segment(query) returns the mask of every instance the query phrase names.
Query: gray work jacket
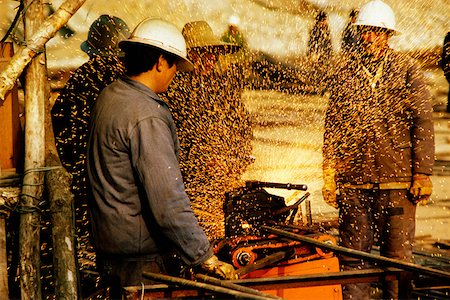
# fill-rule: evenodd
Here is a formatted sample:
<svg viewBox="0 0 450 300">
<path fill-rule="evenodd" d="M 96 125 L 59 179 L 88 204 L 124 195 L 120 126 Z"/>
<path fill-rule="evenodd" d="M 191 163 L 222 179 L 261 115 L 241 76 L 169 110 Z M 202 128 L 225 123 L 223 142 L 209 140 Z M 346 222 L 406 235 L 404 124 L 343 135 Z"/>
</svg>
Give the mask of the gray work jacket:
<svg viewBox="0 0 450 300">
<path fill-rule="evenodd" d="M 212 255 L 210 244 L 204 232 L 198 223 L 185 190 L 179 168 L 178 155 L 179 145 L 173 120 L 167 106 L 154 92 L 144 85 L 129 78 L 123 78 L 113 83 L 104 89 L 97 100 L 92 116 L 88 152 L 88 174 L 95 201 L 89 204 L 92 215 L 93 235 L 96 248 L 101 254 L 131 256 L 136 257 L 162 254 L 170 249 L 175 249 L 187 264 L 194 265 L 203 261 Z"/>
<path fill-rule="evenodd" d="M 411 58 L 389 50 L 381 71 L 377 66 L 369 75 L 359 60 L 342 60 L 328 84 L 331 95 L 326 115 L 323 153 L 324 157 L 324 168 L 335 168 L 337 176 L 337 181 L 357 184 L 366 183 L 410 182 L 415 173 L 431 174 L 434 161 L 434 136 L 431 97 L 421 71 Z"/>
</svg>

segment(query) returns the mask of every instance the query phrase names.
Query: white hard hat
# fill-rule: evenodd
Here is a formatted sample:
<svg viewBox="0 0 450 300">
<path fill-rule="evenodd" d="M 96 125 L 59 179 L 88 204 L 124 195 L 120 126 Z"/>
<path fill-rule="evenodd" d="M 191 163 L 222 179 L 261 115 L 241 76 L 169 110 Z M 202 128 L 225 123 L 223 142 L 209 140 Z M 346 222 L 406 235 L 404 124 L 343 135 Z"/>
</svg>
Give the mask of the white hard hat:
<svg viewBox="0 0 450 300">
<path fill-rule="evenodd" d="M 380 0 L 373 0 L 363 5 L 360 10 L 355 23 L 353 24 L 356 26 L 371 26 L 383 28 L 399 33 L 399 32 L 396 28 L 396 24 L 395 17 L 394 13 L 390 6 Z"/>
<path fill-rule="evenodd" d="M 158 18 L 149 18 L 144 20 L 136 26 L 129 39 L 120 42 L 120 46 L 131 43 L 143 44 L 157 48 L 174 55 L 181 59 L 177 63 L 177 68 L 181 71 L 189 71 L 193 70 L 193 64 L 188 60 L 187 56 L 186 43 L 184 38 L 180 31 L 173 24 Z"/>
<path fill-rule="evenodd" d="M 239 17 L 235 15 L 231 15 L 228 19 L 228 24 L 231 25 L 237 26 L 240 25 L 240 21 Z"/>
</svg>

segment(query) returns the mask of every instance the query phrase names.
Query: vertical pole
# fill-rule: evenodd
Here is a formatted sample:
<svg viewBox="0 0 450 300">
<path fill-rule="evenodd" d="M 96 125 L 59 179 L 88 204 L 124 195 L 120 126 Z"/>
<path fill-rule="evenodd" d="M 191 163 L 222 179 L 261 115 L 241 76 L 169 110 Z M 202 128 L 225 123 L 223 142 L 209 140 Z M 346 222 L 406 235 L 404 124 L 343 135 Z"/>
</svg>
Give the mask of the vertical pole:
<svg viewBox="0 0 450 300">
<path fill-rule="evenodd" d="M 307 226 L 312 226 L 312 220 L 311 205 L 310 200 L 306 200 L 305 203 L 306 216 Z"/>
<path fill-rule="evenodd" d="M 42 196 L 44 184 L 43 174 L 37 170 L 45 165 L 45 136 L 44 125 L 45 103 L 46 63 L 44 51 L 34 58 L 26 71 L 25 98 L 25 154 L 24 175 L 21 200 L 20 235 L 20 273 L 21 299 L 42 299 L 40 275 L 40 224 L 41 219 L 38 206 Z M 23 0 L 26 8 L 25 20 L 24 24 L 26 41 L 36 32 L 44 18 L 42 0 Z"/>
<path fill-rule="evenodd" d="M 4 213 L 0 211 L 0 299 L 9 299 L 8 280 L 7 265 L 6 244 L 6 238 L 5 217 Z"/>
<path fill-rule="evenodd" d="M 51 118 L 50 113 L 50 102 L 48 101 L 46 107 L 46 165 L 54 167 L 59 165 L 59 167 L 46 172 L 45 179 L 46 188 L 48 192 L 49 202 L 51 212 L 51 217 L 53 248 L 53 260 L 55 279 L 55 295 L 56 299 L 79 299 L 78 292 L 79 280 L 76 247 L 75 238 L 74 217 L 73 196 L 70 189 L 71 176 L 61 165 L 57 152 L 53 135 Z"/>
</svg>

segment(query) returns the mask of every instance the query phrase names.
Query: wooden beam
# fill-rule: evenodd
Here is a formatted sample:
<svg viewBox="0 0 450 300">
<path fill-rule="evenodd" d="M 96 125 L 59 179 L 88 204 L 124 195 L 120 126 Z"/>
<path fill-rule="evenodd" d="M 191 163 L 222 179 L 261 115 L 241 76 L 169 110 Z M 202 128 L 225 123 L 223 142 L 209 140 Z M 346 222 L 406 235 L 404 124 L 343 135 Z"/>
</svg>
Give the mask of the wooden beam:
<svg viewBox="0 0 450 300">
<path fill-rule="evenodd" d="M 20 282 L 22 299 L 42 299 L 40 273 L 40 238 L 41 218 L 39 208 L 44 186 L 44 174 L 38 170 L 45 166 L 45 132 L 44 128 L 45 104 L 45 87 L 47 79 L 45 54 L 40 54 L 35 57 L 30 64 L 25 75 L 25 152 L 24 175 L 20 208 L 19 250 L 20 256 Z M 43 5 L 42 0 L 24 0 L 25 7 L 27 7 L 24 24 L 25 36 L 27 40 L 37 31 L 44 17 Z"/>
<path fill-rule="evenodd" d="M 7 266 L 6 243 L 6 237 L 5 218 L 4 214 L 0 212 L 0 299 L 9 299 L 8 279 Z"/>
</svg>

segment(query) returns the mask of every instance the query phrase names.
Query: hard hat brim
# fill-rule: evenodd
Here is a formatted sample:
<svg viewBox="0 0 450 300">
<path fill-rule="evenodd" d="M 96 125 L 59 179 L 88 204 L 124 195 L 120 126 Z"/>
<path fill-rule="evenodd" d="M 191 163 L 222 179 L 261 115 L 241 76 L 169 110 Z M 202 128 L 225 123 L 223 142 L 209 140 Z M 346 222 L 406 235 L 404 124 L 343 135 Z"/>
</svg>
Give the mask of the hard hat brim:
<svg viewBox="0 0 450 300">
<path fill-rule="evenodd" d="M 223 43 L 211 45 L 211 44 L 200 46 L 198 46 L 188 47 L 188 50 L 196 50 L 206 48 L 213 48 L 218 54 L 223 55 L 232 54 L 240 50 L 241 46 L 234 44 L 227 43 L 223 42 Z"/>
<path fill-rule="evenodd" d="M 142 42 L 134 40 L 124 40 L 120 42 L 119 41 L 119 46 L 123 51 L 125 46 L 128 44 L 134 44 L 141 45 L 144 47 L 148 47 L 156 49 L 162 52 L 163 53 L 167 53 L 168 55 L 175 56 L 179 59 L 176 63 L 178 72 L 179 71 L 186 72 L 191 72 L 194 68 L 194 66 L 192 62 L 188 59 L 176 53 L 164 49 L 158 45 L 152 45 L 146 42 Z"/>
<path fill-rule="evenodd" d="M 179 58 L 181 58 L 177 63 L 177 70 L 181 71 L 182 72 L 189 72 L 193 71 L 194 67 L 193 63 L 189 60 L 185 58 L 181 57 Z"/>
<path fill-rule="evenodd" d="M 352 24 L 353 26 L 362 27 L 375 27 L 383 29 L 392 31 L 394 35 L 399 35 L 403 33 L 396 28 L 389 28 L 382 26 L 381 26 L 378 24 L 374 24 L 360 23 L 356 22 Z"/>
<path fill-rule="evenodd" d="M 103 51 L 100 50 L 90 45 L 89 41 L 85 40 L 87 41 L 82 42 L 80 46 L 80 49 L 88 55 L 90 56 L 95 55 L 102 56 L 106 56 L 119 55 L 120 53 L 120 49 L 111 49 L 109 50 L 103 49 Z"/>
</svg>

